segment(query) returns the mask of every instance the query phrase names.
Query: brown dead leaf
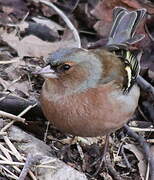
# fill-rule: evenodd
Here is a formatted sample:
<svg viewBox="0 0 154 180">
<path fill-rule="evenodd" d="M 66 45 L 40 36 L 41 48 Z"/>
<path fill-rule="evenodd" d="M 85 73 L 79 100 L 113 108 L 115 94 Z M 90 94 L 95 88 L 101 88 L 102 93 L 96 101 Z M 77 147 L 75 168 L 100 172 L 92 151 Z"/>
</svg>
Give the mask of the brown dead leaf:
<svg viewBox="0 0 154 180">
<path fill-rule="evenodd" d="M 30 35 L 26 37 L 21 40 L 13 33 L 7 34 L 9 33 L 4 33 L 2 36 L 2 40 L 5 42 L 7 42 L 9 46 L 10 46 L 16 50 L 20 58 L 21 57 L 27 56 L 32 57 L 43 57 L 48 55 L 48 54 L 53 52 L 61 48 L 66 47 L 64 48 L 73 47 L 77 47 L 77 43 L 72 40 L 62 40 L 58 42 L 56 42 L 50 43 L 42 40 L 33 35 Z"/>
<path fill-rule="evenodd" d="M 19 58 L 14 58 L 18 61 L 16 61 L 8 66 L 7 67 L 6 66 L 4 70 L 7 75 L 8 80 L 12 81 L 19 78 L 19 77 L 23 75 L 21 68 L 22 66 L 26 66 L 26 64 L 23 60 L 18 57 Z"/>
<path fill-rule="evenodd" d="M 33 17 L 32 19 L 37 23 L 44 25 L 45 25 L 49 28 L 55 32 L 57 32 L 59 30 L 63 31 L 64 29 L 62 26 L 53 21 L 43 17 Z"/>
<path fill-rule="evenodd" d="M 1 76 L 0 81 L 1 86 L 3 87 L 1 91 L 9 91 L 17 95 L 23 94 L 21 95 L 24 97 L 28 97 L 31 90 L 31 86 L 32 86 L 30 81 L 28 81 L 27 75 L 24 70 L 24 67 L 30 66 L 30 64 L 26 61 L 23 60 L 18 57 L 17 58 L 13 58 L 9 61 L 13 63 L 2 64 L 0 65 L 1 69 L 0 70 L 0 74 L 5 73 L 3 74 L 5 75 Z M 8 61 L 2 61 L 5 62 L 10 62 Z"/>
<path fill-rule="evenodd" d="M 27 97 L 29 97 L 29 91 L 31 90 L 30 86 L 31 87 L 30 83 L 26 80 L 23 80 L 25 81 L 18 79 L 20 80 L 15 82 L 15 83 L 11 81 L 5 81 L 7 82 L 7 86 L 5 86 L 6 89 L 4 90 L 7 90 L 14 94 L 21 96 L 22 93 L 22 96 Z"/>
<path fill-rule="evenodd" d="M 141 153 L 141 151 L 137 148 L 138 147 L 132 144 L 127 144 L 123 146 L 125 147 L 124 148 L 130 151 L 135 155 L 139 162 L 138 161 L 138 166 L 141 178 L 143 180 L 145 179 L 146 169 L 146 163 L 143 153 Z"/>
<path fill-rule="evenodd" d="M 9 66 L 4 68 L 4 71 L 6 74 L 5 78 L 7 78 L 7 80 L 0 78 L 0 83 L 3 87 L 3 91 L 9 90 L 11 92 L 17 94 L 21 93 L 20 92 L 28 97 L 29 95 L 29 91 L 31 90 L 31 86 L 30 82 L 26 79 L 22 79 L 21 81 L 21 78 L 23 74 L 23 72 L 21 70 L 21 66 L 26 64 L 23 62 L 25 61 L 19 60 L 21 61 L 18 61 L 9 65 Z"/>
<path fill-rule="evenodd" d="M 23 18 L 28 11 L 28 9 L 24 0 L 7 0 L 3 1 L 5 0 L 0 0 L 0 7 L 1 13 L 2 11 L 5 15 L 6 14 L 11 17 L 12 16 L 17 19 L 23 19 Z"/>
</svg>

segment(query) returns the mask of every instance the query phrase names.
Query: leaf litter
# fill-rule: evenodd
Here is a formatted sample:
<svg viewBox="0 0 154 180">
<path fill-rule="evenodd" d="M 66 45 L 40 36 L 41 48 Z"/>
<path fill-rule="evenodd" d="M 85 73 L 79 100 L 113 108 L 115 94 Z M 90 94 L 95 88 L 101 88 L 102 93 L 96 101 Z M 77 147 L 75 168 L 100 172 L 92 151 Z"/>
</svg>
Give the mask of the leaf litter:
<svg viewBox="0 0 154 180">
<path fill-rule="evenodd" d="M 25 2 L 21 0 L 12 1 L 7 0 L 5 2 L 0 0 L 0 11 L 0 66 L 0 88 L 2 93 L 10 93 L 19 97 L 25 98 L 29 100 L 38 98 L 43 81 L 40 77 L 35 76 L 30 73 L 36 69 L 45 64 L 45 57 L 56 50 L 65 47 L 77 47 L 77 44 L 73 37 L 72 33 L 57 14 L 50 8 L 40 3 L 28 0 Z M 76 3 L 71 0 L 68 2 L 73 5 L 68 9 L 67 2 L 55 0 L 54 3 L 63 10 L 75 25 L 80 35 L 84 48 L 90 42 L 94 43 L 101 39 L 107 38 L 112 22 L 112 12 L 114 7 L 118 6 L 122 6 L 131 10 L 138 8 L 146 8 L 148 12 L 148 16 L 143 24 L 138 30 L 146 35 L 144 42 L 139 42 L 136 46 L 140 48 L 145 52 L 141 62 L 141 74 L 148 82 L 154 85 L 154 62 L 153 39 L 148 36 L 144 29 L 145 23 L 148 29 L 148 33 L 153 37 L 154 30 L 153 25 L 154 21 L 153 17 L 154 11 L 154 4 L 150 0 L 148 3 L 137 0 L 127 1 L 129 0 L 113 0 L 95 1 L 87 0 L 83 2 L 81 1 L 76 1 Z M 69 165 L 86 174 L 89 179 L 113 179 L 114 175 L 103 166 L 99 172 L 95 177 L 92 177 L 96 170 L 98 169 L 100 161 L 100 157 L 103 151 L 104 142 L 104 138 L 98 138 L 90 140 L 94 143 L 87 144 L 85 139 L 80 140 L 78 146 L 75 142 L 71 143 L 72 137 L 64 135 L 50 125 L 46 138 L 46 142 L 50 147 L 55 155 Z M 129 138 L 122 129 L 111 135 L 109 152 L 111 157 L 111 164 L 123 179 L 144 179 L 147 172 L 147 166 L 143 155 L 139 150 L 139 145 Z M 147 122 L 153 124 L 154 98 L 147 93 L 141 91 L 141 95 L 139 103 L 140 111 L 137 110 L 131 121 L 141 122 L 133 127 L 142 128 L 151 128 L 151 125 L 145 126 L 145 119 L 141 113 L 142 112 L 146 118 Z M 43 28 L 49 28 L 48 32 L 53 31 L 51 33 L 55 39 L 50 41 L 43 39 L 35 34 L 26 34 L 26 30 L 29 26 L 29 24 L 34 22 L 38 25 L 39 24 L 43 25 Z M 43 120 L 43 126 L 37 120 L 33 122 L 27 118 L 27 125 L 21 128 L 39 137 L 36 138 L 42 139 L 46 128 L 46 124 Z M 125 161 L 124 155 L 119 147 L 121 145 L 121 141 L 125 141 L 124 150 L 125 156 L 127 157 L 129 164 L 133 167 L 133 171 L 130 170 Z M 148 140 L 153 140 L 153 133 L 149 131 L 144 133 L 138 132 Z M 42 135 L 36 135 L 34 129 L 36 130 L 37 127 L 37 131 L 43 131 Z M 8 176 L 5 168 L 5 171 L 0 177 Z M 82 20 L 84 15 L 86 21 Z M 18 173 L 17 171 L 15 175 L 11 175 L 15 177 Z M 26 17 L 27 12 L 30 14 Z"/>
</svg>

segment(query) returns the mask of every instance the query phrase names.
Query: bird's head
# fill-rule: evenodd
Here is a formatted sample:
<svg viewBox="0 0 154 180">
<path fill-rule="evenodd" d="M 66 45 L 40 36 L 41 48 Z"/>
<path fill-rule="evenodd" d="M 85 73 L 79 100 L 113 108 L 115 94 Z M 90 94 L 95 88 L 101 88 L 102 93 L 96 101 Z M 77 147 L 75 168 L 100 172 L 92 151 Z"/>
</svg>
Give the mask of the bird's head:
<svg viewBox="0 0 154 180">
<path fill-rule="evenodd" d="M 47 66 L 46 66 L 39 71 L 38 74 L 42 75 L 45 79 L 45 81 L 52 84 L 56 83 L 59 87 L 60 89 L 60 85 L 66 89 L 64 90 L 71 90 L 72 92 L 76 92 L 84 90 L 84 89 L 96 87 L 96 85 L 99 81 L 101 77 L 102 71 L 102 65 L 98 58 L 95 54 L 83 49 L 75 48 L 71 49 L 63 49 L 59 50 L 52 54 L 47 58 Z"/>
</svg>

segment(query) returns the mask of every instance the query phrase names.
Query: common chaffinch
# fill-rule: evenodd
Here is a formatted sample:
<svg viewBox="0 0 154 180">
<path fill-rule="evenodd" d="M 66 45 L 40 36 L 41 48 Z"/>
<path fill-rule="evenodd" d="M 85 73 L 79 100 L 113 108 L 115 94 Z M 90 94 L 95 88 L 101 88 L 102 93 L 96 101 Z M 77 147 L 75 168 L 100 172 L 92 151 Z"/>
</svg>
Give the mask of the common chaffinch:
<svg viewBox="0 0 154 180">
<path fill-rule="evenodd" d="M 142 39 L 142 35 L 134 35 L 137 26 L 143 17 L 146 11 L 145 9 L 141 9 L 134 11 L 129 11 L 124 8 L 118 7 L 113 10 L 114 19 L 113 24 L 106 47 L 98 49 L 88 50 L 80 48 L 61 49 L 52 54 L 47 59 L 49 64 L 37 73 L 40 74 L 46 79 L 43 86 L 40 99 L 43 112 L 47 119 L 56 127 L 63 132 L 79 136 L 88 136 L 88 137 L 104 135 L 108 134 L 122 127 L 130 118 L 133 114 L 137 106 L 140 93 L 138 86 L 134 83 L 139 73 L 139 62 L 141 55 L 141 53 L 128 50 L 128 45 L 132 44 Z"/>
</svg>

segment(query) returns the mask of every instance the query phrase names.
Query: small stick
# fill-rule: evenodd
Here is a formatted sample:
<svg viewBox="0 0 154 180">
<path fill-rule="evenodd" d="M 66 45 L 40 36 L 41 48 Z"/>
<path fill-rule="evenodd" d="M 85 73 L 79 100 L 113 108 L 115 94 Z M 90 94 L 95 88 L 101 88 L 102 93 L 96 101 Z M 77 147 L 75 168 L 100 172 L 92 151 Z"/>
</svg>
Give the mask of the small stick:
<svg viewBox="0 0 154 180">
<path fill-rule="evenodd" d="M 0 132 L 0 136 L 4 136 L 7 135 L 7 132 Z"/>
<path fill-rule="evenodd" d="M 0 160 L 0 164 L 6 165 L 10 165 L 23 166 L 26 164 L 21 162 L 16 162 L 5 160 Z"/>
<path fill-rule="evenodd" d="M 149 144 L 146 143 L 146 141 L 143 136 L 140 136 L 135 132 L 127 125 L 124 125 L 124 127 L 128 135 L 136 139 L 142 147 L 146 156 L 146 158 L 149 162 L 150 156 L 149 158 L 150 150 Z"/>
<path fill-rule="evenodd" d="M 82 168 L 84 172 L 86 168 L 86 164 L 84 154 L 82 148 L 78 142 L 76 142 L 77 148 L 81 158 L 82 162 Z"/>
<path fill-rule="evenodd" d="M 6 86 L 3 92 L 5 92 L 12 86 L 21 79 L 21 76 L 11 82 L 7 88 Z"/>
<path fill-rule="evenodd" d="M 0 145 L 0 149 L 6 158 L 7 161 L 7 159 L 11 161 L 12 161 L 12 159 L 9 153 L 6 149 L 1 143 Z"/>
<path fill-rule="evenodd" d="M 12 115 L 7 118 L 14 119 L 10 117 L 15 117 L 14 120 L 7 124 L 6 123 L 6 127 L 5 125 L 1 130 L 0 133 L 3 133 L 5 131 L 14 124 L 14 122 L 18 121 L 16 119 L 16 118 L 19 119 L 23 119 L 24 121 L 19 121 L 24 123 L 26 121 L 24 120 L 26 119 L 20 117 L 22 116 L 29 111 L 29 110 L 37 105 L 37 103 L 33 104 L 35 105 L 30 105 L 25 109 L 17 116 L 11 114 L 9 115 Z M 10 114 L 5 112 L 4 112 L 4 114 Z"/>
<path fill-rule="evenodd" d="M 17 150 L 10 140 L 7 136 L 4 136 L 4 140 L 8 146 L 14 154 L 16 158 L 20 161 L 24 160 L 23 159 L 23 158 Z"/>
<path fill-rule="evenodd" d="M 4 132 L 10 127 L 14 124 L 15 120 L 12 120 L 11 122 L 7 124 L 1 129 L 0 133 L 3 133 Z"/>
<path fill-rule="evenodd" d="M 138 76 L 137 80 L 136 78 L 137 83 L 140 87 L 142 89 L 146 92 L 151 93 L 153 96 L 154 94 L 154 87 L 142 77 L 140 76 Z"/>
<path fill-rule="evenodd" d="M 17 162 L 9 161 L 5 159 L 6 160 L 0 160 L 0 164 L 3 165 L 1 164 L 6 165 L 14 165 L 19 166 L 23 166 L 26 164 L 23 162 Z M 33 167 L 40 168 L 45 168 L 52 169 L 56 169 L 56 167 L 50 165 L 46 165 L 40 164 L 41 165 L 37 165 Z"/>
<path fill-rule="evenodd" d="M 153 143 L 152 144 L 154 143 L 154 139 L 149 139 L 145 140 L 149 143 Z"/>
<path fill-rule="evenodd" d="M 134 131 L 137 132 L 154 132 L 154 128 L 142 128 L 132 127 L 130 126 L 129 128 Z"/>
<path fill-rule="evenodd" d="M 41 157 L 42 159 L 41 155 L 37 155 L 33 156 L 32 154 L 28 154 L 26 161 L 23 168 L 19 177 L 19 180 L 25 180 L 26 177 L 31 167 L 39 161 L 40 161 Z"/>
<path fill-rule="evenodd" d="M 8 64 L 15 63 L 21 60 L 18 59 L 20 58 L 14 58 L 14 59 L 7 61 L 0 61 L 0 64 Z"/>
<path fill-rule="evenodd" d="M 148 29 L 146 22 L 144 27 L 147 34 L 151 41 L 154 42 L 154 38 L 150 33 Z"/>
<path fill-rule="evenodd" d="M 0 144 L 0 150 L 3 152 L 4 155 L 5 155 L 5 157 L 3 156 L 2 155 L 0 156 L 1 158 L 2 159 L 6 161 L 11 161 L 11 162 L 13 161 L 12 158 L 10 155 L 9 151 L 8 151 L 8 149 L 5 148 L 2 144 Z M 21 172 L 21 170 L 18 167 L 14 166 L 13 167 L 17 172 Z M 5 157 L 7 157 L 5 158 Z"/>
<path fill-rule="evenodd" d="M 19 114 L 18 117 L 20 117 L 26 114 L 30 109 L 34 108 L 37 104 L 36 102 L 34 105 L 30 105 Z"/>
<path fill-rule="evenodd" d="M 152 155 L 149 144 L 147 143 L 143 136 L 138 135 L 138 134 L 131 129 L 130 129 L 128 125 L 124 125 L 124 127 L 128 135 L 136 139 L 142 148 L 143 152 L 144 152 L 145 156 L 146 159 L 149 164 L 150 172 L 150 180 L 153 180 L 154 178 L 154 157 Z"/>
<path fill-rule="evenodd" d="M 29 170 L 29 174 L 32 179 L 33 180 L 38 180 L 34 174 L 31 170 Z"/>
<path fill-rule="evenodd" d="M 150 167 L 148 162 L 147 169 L 145 177 L 145 180 L 149 180 L 149 172 L 150 174 L 149 170 L 150 172 Z"/>
<path fill-rule="evenodd" d="M 12 114 L 2 111 L 0 111 L 0 117 L 5 118 L 7 118 L 17 121 L 24 123 L 25 121 L 25 119 L 18 116 L 16 116 Z"/>
<path fill-rule="evenodd" d="M 18 177 L 13 173 L 6 168 L 7 168 L 1 165 L 0 165 L 1 168 L 4 169 L 6 172 L 9 173 L 9 174 L 7 174 L 7 177 L 13 178 L 12 179 L 15 179 L 18 180 Z M 10 175 L 9 175 L 10 174 Z"/>
<path fill-rule="evenodd" d="M 126 164 L 129 169 L 132 170 L 131 164 L 130 164 L 126 155 L 124 151 L 124 147 L 122 145 L 121 150 L 121 152 L 125 161 Z"/>
<path fill-rule="evenodd" d="M 144 114 L 139 105 L 138 106 L 138 110 L 142 117 L 147 121 L 148 121 L 148 119 Z"/>
<path fill-rule="evenodd" d="M 105 165 L 106 165 L 108 169 L 110 174 L 114 180 L 122 180 L 121 176 L 120 175 L 115 169 L 112 164 L 112 163 L 109 152 L 107 152 L 105 158 Z"/>
<path fill-rule="evenodd" d="M 50 123 L 48 120 L 47 125 L 44 136 L 44 142 L 46 143 L 48 131 Z"/>
</svg>

